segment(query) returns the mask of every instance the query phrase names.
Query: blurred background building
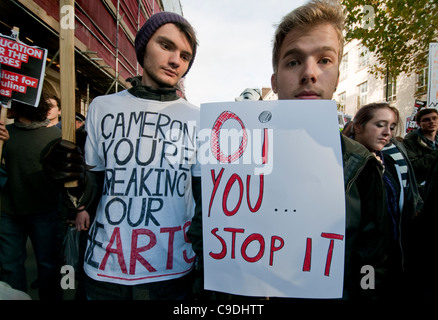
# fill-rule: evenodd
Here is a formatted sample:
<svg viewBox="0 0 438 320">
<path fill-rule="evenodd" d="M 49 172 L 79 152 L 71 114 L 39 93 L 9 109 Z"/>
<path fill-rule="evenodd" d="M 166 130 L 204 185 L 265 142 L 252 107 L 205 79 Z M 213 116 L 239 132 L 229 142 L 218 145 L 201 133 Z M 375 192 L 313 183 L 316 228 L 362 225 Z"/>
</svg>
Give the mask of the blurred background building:
<svg viewBox="0 0 438 320">
<path fill-rule="evenodd" d="M 180 0 L 75 0 L 75 60 L 76 80 L 75 95 L 76 111 L 86 114 L 90 103 L 95 96 L 116 92 L 131 87 L 127 79 L 143 73 L 137 62 L 134 47 L 135 34 L 152 14 L 162 11 L 170 11 L 182 14 Z M 10 37 L 13 26 L 19 28 L 19 40 L 28 45 L 38 46 L 48 50 L 45 79 L 43 89 L 60 97 L 59 43 L 60 17 L 59 0 L 0 0 L 0 33 Z M 182 82 L 182 92 L 184 87 Z"/>
</svg>

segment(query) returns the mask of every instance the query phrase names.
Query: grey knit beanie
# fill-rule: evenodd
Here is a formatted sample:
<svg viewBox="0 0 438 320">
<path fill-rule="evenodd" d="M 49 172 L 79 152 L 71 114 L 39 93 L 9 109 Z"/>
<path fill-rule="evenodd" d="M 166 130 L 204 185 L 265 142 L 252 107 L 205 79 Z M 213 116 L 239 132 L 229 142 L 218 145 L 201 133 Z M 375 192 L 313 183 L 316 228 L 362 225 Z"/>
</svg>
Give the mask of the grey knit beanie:
<svg viewBox="0 0 438 320">
<path fill-rule="evenodd" d="M 143 66 L 144 55 L 146 46 L 148 42 L 157 29 L 164 25 L 168 23 L 178 23 L 185 24 L 191 27 L 190 23 L 186 19 L 180 15 L 172 12 L 160 12 L 153 15 L 149 18 L 138 32 L 135 39 L 135 47 L 137 59 L 138 63 Z M 187 74 L 191 67 L 193 63 L 195 57 L 196 51 L 196 39 L 193 50 L 193 56 L 190 62 L 186 72 L 183 76 Z"/>
</svg>

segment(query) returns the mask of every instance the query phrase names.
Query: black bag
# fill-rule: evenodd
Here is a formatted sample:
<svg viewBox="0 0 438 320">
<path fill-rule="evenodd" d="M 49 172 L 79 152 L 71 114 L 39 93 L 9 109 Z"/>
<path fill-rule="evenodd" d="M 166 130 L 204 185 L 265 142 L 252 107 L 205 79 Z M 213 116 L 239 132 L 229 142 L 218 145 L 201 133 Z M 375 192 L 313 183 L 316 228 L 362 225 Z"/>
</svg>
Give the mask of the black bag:
<svg viewBox="0 0 438 320">
<path fill-rule="evenodd" d="M 66 265 L 70 265 L 76 270 L 77 270 L 79 254 L 79 241 L 80 231 L 77 231 L 75 227 L 70 225 L 67 229 L 66 235 L 65 236 L 63 246 L 64 244 L 64 262 Z"/>
</svg>

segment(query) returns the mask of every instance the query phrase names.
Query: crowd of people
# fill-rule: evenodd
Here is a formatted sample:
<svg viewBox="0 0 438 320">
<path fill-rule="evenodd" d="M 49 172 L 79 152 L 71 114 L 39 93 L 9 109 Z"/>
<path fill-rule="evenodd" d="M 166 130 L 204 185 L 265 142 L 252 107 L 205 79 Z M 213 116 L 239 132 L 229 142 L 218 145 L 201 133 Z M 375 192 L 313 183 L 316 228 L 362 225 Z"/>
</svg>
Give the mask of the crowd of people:
<svg viewBox="0 0 438 320">
<path fill-rule="evenodd" d="M 76 216 L 68 218 L 68 213 L 62 201 L 62 189 L 51 181 L 44 171 L 42 159 L 54 144 L 61 139 L 60 118 L 60 101 L 57 96 L 43 93 L 37 108 L 14 100 L 7 112 L 7 118 L 13 123 L 0 125 L 0 137 L 5 141 L 2 151 L 2 167 L 5 180 L 1 187 L 0 244 L 0 279 L 5 285 L 21 292 L 27 292 L 28 286 L 28 280 L 26 276 L 25 263 L 27 255 L 27 242 L 29 238 L 35 255 L 38 273 L 37 279 L 33 279 L 31 286 L 38 289 L 39 299 L 61 300 L 63 295 L 60 285 L 60 268 L 64 261 L 63 250 L 63 240 L 68 219 L 76 220 Z M 80 138 L 83 129 L 84 117 L 77 112 L 81 125 L 77 125 L 77 133 Z"/>
<path fill-rule="evenodd" d="M 9 115 L 16 121 L 8 126 L 0 122 L 0 139 L 4 140 L 2 163 L 7 179 L 1 190 L 0 243 L 0 279 L 14 289 L 27 292 L 24 264 L 27 237 L 31 239 L 38 266 L 39 299 L 62 299 L 59 268 L 63 264 L 60 245 L 66 220 L 70 220 L 81 233 L 78 270 L 80 286 L 77 298 L 95 300 L 170 299 L 201 299 L 213 296 L 202 287 L 203 250 L 200 164 L 196 158 L 197 142 L 192 140 L 199 127 L 199 109 L 177 95 L 177 82 L 189 72 L 195 58 L 198 43 L 194 29 L 186 19 L 176 13 L 160 12 L 150 17 L 136 35 L 135 49 L 138 62 L 143 68 L 143 73 L 130 89 L 94 99 L 89 108 L 84 130 L 82 115 L 77 115 L 79 135 L 76 144 L 63 140 L 57 122 L 61 106 L 54 96 L 43 96 L 37 109 L 14 101 Z M 346 217 L 344 281 L 343 299 L 399 299 L 436 298 L 433 274 L 434 224 L 438 207 L 434 195 L 438 189 L 437 109 L 420 110 L 415 118 L 420 128 L 400 138 L 401 123 L 398 110 L 387 103 L 371 103 L 360 108 L 349 126 L 340 135 L 344 170 Z M 338 2 L 313 0 L 287 14 L 277 28 L 274 36 L 272 88 L 280 100 L 332 99 L 339 80 L 339 67 L 343 53 L 344 14 Z M 370 264 L 375 270 L 375 290 L 365 290 L 360 286 L 361 268 Z M 167 182 L 178 176 L 178 188 L 162 194 L 160 187 L 164 176 Z M 179 155 L 180 150 L 193 151 L 183 154 L 177 167 L 165 157 L 171 152 L 164 148 L 176 145 L 171 154 Z M 176 126 L 193 131 L 178 138 L 166 133 Z M 136 181 L 148 179 L 149 187 L 137 188 Z M 77 180 L 77 187 L 64 188 L 64 183 Z"/>
</svg>

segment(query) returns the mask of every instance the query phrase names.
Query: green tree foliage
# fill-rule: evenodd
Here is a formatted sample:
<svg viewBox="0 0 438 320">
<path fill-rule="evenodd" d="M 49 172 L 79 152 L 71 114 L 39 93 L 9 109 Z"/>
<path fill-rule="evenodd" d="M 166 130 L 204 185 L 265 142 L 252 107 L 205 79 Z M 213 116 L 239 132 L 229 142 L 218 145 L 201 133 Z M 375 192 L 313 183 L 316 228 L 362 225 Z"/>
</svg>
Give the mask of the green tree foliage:
<svg viewBox="0 0 438 320">
<path fill-rule="evenodd" d="M 438 41 L 438 2 L 434 0 L 341 0 L 346 14 L 346 42 L 355 39 L 362 40 L 363 44 L 376 55 L 379 64 L 371 68 L 371 73 L 383 78 L 388 73 L 395 77 L 404 72 L 409 75 L 427 66 L 429 43 Z"/>
</svg>

